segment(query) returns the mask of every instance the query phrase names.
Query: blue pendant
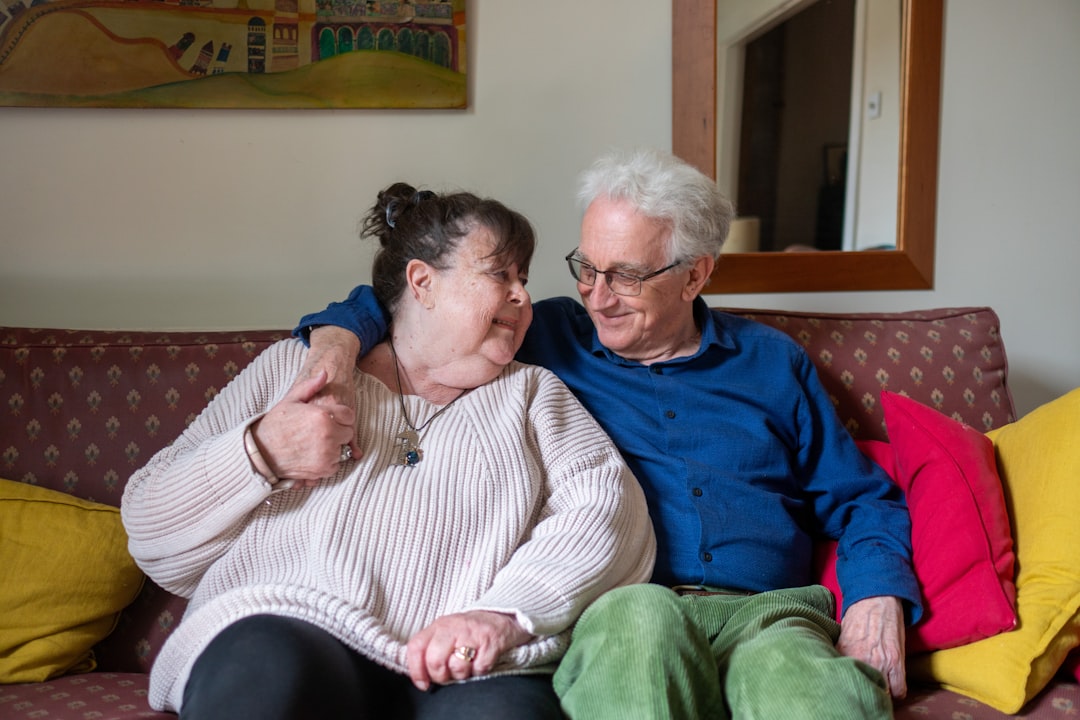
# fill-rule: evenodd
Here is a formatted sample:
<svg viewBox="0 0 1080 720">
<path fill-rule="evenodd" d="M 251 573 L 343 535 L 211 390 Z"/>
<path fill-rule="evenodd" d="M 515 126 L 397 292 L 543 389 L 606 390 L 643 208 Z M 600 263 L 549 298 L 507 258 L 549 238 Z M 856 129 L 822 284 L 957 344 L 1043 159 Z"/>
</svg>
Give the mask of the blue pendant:
<svg viewBox="0 0 1080 720">
<path fill-rule="evenodd" d="M 418 446 L 419 439 L 416 432 L 410 429 L 406 429 L 399 433 L 396 438 L 399 442 L 398 455 L 398 460 L 399 464 L 410 467 L 414 467 L 422 460 L 423 452 Z"/>
</svg>

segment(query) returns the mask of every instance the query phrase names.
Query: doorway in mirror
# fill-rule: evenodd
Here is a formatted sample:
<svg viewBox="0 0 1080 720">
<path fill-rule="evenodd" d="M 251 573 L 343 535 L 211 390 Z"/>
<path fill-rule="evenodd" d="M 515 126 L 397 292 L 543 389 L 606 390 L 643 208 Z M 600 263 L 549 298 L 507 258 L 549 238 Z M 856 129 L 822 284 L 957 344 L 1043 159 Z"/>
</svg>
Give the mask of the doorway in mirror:
<svg viewBox="0 0 1080 720">
<path fill-rule="evenodd" d="M 794 246 L 801 249 L 840 250 L 843 246 L 843 226 L 852 81 L 855 11 L 855 0 L 831 0 L 812 3 L 744 45 L 737 198 L 740 216 L 758 218 L 760 230 L 759 250 L 778 251 Z"/>
</svg>

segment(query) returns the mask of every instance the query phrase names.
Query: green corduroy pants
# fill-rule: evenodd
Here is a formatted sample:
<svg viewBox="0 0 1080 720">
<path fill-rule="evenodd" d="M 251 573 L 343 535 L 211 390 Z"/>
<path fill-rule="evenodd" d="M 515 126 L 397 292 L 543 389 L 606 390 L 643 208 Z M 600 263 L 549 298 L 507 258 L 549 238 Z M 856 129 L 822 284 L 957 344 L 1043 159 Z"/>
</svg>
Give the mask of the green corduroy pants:
<svg viewBox="0 0 1080 720">
<path fill-rule="evenodd" d="M 578 620 L 570 647 L 553 678 L 564 712 L 573 720 L 717 720 L 840 719 L 861 720 L 892 717 L 892 703 L 881 674 L 869 665 L 841 655 L 834 649 L 840 626 L 834 621 L 834 598 L 825 587 L 813 586 L 748 595 L 740 594 L 702 596 L 682 595 L 660 585 L 639 585 L 620 588 L 601 596 Z"/>
</svg>

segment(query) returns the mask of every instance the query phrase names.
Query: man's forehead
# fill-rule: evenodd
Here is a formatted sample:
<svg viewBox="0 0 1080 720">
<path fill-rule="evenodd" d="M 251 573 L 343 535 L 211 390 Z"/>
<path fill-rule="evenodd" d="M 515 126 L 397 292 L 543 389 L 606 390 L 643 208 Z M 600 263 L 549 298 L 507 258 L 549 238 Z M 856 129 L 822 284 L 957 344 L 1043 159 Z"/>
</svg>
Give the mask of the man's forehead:
<svg viewBox="0 0 1080 720">
<path fill-rule="evenodd" d="M 664 249 L 663 244 L 647 237 L 623 238 L 616 240 L 606 240 L 602 238 L 583 238 L 578 250 L 578 255 L 591 263 L 598 263 L 607 268 L 649 268 L 663 255 Z"/>
</svg>

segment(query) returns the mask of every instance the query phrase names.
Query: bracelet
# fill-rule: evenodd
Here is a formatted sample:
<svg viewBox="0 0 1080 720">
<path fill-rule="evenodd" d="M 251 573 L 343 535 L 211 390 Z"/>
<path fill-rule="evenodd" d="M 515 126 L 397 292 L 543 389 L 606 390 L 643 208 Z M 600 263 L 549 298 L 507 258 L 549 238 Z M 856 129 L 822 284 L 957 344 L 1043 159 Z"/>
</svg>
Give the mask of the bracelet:
<svg viewBox="0 0 1080 720">
<path fill-rule="evenodd" d="M 244 446 L 250 462 L 255 471 L 269 481 L 272 485 L 278 482 L 278 479 L 262 455 L 255 440 L 250 426 L 244 431 Z"/>
</svg>

